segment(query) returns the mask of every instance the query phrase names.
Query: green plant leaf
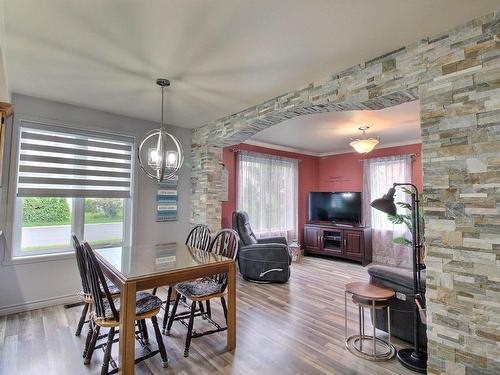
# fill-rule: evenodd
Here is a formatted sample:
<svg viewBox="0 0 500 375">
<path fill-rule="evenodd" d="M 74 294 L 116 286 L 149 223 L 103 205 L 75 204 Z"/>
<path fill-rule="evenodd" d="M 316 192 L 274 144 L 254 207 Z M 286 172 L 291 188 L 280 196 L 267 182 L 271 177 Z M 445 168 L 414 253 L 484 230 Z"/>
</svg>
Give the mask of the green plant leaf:
<svg viewBox="0 0 500 375">
<path fill-rule="evenodd" d="M 397 237 L 393 239 L 393 243 L 396 244 L 402 245 L 410 247 L 412 246 L 412 241 L 409 240 L 403 237 Z"/>
<path fill-rule="evenodd" d="M 390 221 L 394 224 L 402 224 L 404 222 L 404 218 L 400 215 L 388 215 L 388 220 Z"/>
<path fill-rule="evenodd" d="M 411 205 L 407 203 L 403 202 L 397 202 L 396 204 L 400 207 L 404 208 L 405 209 L 411 210 Z"/>
<path fill-rule="evenodd" d="M 395 225 L 399 225 L 404 224 L 408 229 L 411 233 L 413 227 L 411 211 L 412 208 L 410 203 L 404 202 L 396 202 L 397 206 L 410 211 L 408 214 L 404 214 L 388 215 L 388 220 Z M 424 211 L 422 206 L 420 206 L 417 214 L 417 218 L 419 225 L 419 229 L 420 238 L 424 240 L 425 230 Z M 403 237 L 399 237 L 394 239 L 394 243 L 410 247 L 411 247 L 413 242 Z M 407 194 L 412 194 L 411 190 L 405 187 L 401 187 L 402 191 Z M 424 201 L 424 194 L 419 194 L 420 201 Z"/>
<path fill-rule="evenodd" d="M 402 191 L 403 191 L 408 194 L 411 195 L 412 193 L 413 192 L 409 189 L 405 187 L 401 187 Z"/>
</svg>

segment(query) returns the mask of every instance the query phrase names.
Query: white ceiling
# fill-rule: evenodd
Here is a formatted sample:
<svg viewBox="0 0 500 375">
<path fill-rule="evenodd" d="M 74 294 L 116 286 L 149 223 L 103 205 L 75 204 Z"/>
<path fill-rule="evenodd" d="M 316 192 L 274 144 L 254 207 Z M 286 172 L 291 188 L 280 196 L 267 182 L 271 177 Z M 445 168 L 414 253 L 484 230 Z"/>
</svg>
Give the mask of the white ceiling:
<svg viewBox="0 0 500 375">
<path fill-rule="evenodd" d="M 443 32 L 452 27 L 494 10 L 498 7 L 498 0 L 426 0 L 412 1 L 390 0 L 318 0 L 314 1 L 298 0 L 151 0 L 147 1 L 125 0 L 4 0 L 7 68 L 11 88 L 14 92 L 71 103 L 150 120 L 158 120 L 160 100 L 154 81 L 159 76 L 171 79 L 172 85 L 167 98 L 167 121 L 174 125 L 191 128 L 200 126 L 218 118 L 241 110 L 349 67 L 428 36 Z"/>
<path fill-rule="evenodd" d="M 406 144 L 421 143 L 420 114 L 420 105 L 418 100 L 408 103 L 376 111 L 352 111 L 334 112 L 302 116 L 296 117 L 273 126 L 254 135 L 247 143 L 278 149 L 292 151 L 319 156 L 349 152 L 353 152 L 349 145 L 351 138 L 361 138 L 363 133 L 357 129 L 364 124 L 371 127 L 366 133 L 368 137 L 380 136 L 380 142 L 377 148 L 382 148 Z"/>
</svg>

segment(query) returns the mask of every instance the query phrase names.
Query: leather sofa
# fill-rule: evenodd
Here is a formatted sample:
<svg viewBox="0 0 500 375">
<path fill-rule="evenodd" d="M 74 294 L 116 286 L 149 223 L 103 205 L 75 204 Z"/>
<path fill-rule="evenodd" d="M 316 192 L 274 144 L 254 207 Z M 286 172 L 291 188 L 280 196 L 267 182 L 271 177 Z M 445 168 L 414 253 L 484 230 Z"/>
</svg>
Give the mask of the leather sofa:
<svg viewBox="0 0 500 375">
<path fill-rule="evenodd" d="M 246 280 L 258 282 L 278 282 L 282 283 L 287 282 L 290 276 L 290 271 L 291 257 L 288 250 L 288 246 L 285 237 L 279 237 L 261 238 L 257 239 L 250 225 L 247 212 L 242 211 L 234 211 L 232 217 L 232 225 L 234 230 L 238 233 L 240 240 L 240 248 L 238 254 L 238 263 L 240 272 Z"/>
<path fill-rule="evenodd" d="M 414 318 L 415 304 L 413 294 L 413 274 L 411 270 L 382 265 L 374 265 L 369 268 L 370 282 L 374 284 L 393 289 L 396 293 L 396 297 L 392 299 L 389 303 L 391 310 L 391 334 L 396 337 L 413 344 L 414 338 Z M 387 320 L 385 311 L 377 310 L 375 317 L 375 322 L 377 328 L 387 332 Z M 427 341 L 426 332 L 426 326 L 419 321 L 419 339 L 422 349 L 425 349 Z M 424 269 L 421 273 L 423 296 L 425 298 L 426 282 L 425 284 L 426 272 Z"/>
</svg>

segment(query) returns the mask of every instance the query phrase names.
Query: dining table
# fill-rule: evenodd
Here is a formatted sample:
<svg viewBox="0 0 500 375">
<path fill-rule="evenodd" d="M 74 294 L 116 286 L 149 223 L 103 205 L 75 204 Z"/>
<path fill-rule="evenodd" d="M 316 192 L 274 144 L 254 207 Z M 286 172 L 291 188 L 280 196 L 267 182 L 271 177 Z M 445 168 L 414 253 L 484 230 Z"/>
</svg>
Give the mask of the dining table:
<svg viewBox="0 0 500 375">
<path fill-rule="evenodd" d="M 127 375 L 135 374 L 135 327 L 136 293 L 140 291 L 147 290 L 163 286 L 172 286 L 180 282 L 223 273 L 228 273 L 227 296 L 228 303 L 227 326 L 227 350 L 234 350 L 236 345 L 236 269 L 235 260 L 180 243 L 166 243 L 168 244 L 133 246 L 124 246 L 98 249 L 94 252 L 103 272 L 120 290 L 119 332 L 119 367 L 122 374 Z"/>
</svg>

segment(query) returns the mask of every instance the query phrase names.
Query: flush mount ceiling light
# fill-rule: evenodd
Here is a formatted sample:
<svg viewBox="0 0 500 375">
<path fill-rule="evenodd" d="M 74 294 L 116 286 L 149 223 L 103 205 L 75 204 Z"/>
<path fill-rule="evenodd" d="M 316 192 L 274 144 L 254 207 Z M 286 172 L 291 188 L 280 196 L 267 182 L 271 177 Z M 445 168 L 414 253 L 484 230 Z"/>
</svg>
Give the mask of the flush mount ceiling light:
<svg viewBox="0 0 500 375">
<path fill-rule="evenodd" d="M 354 148 L 356 152 L 361 153 L 367 153 L 373 150 L 375 146 L 379 143 L 379 137 L 373 138 L 367 138 L 365 131 L 369 129 L 369 126 L 363 126 L 358 128 L 359 130 L 363 132 L 362 138 L 353 140 L 350 142 L 350 146 Z"/>
<path fill-rule="evenodd" d="M 156 80 L 156 84 L 160 86 L 161 90 L 162 103 L 161 110 L 161 125 L 159 129 L 155 129 L 145 134 L 138 148 L 138 157 L 140 165 L 144 172 L 151 178 L 159 182 L 171 179 L 176 175 L 183 163 L 183 150 L 180 141 L 174 136 L 166 131 L 164 123 L 164 104 L 165 88 L 170 85 L 169 79 L 160 78 Z"/>
</svg>

